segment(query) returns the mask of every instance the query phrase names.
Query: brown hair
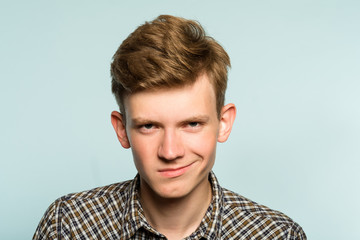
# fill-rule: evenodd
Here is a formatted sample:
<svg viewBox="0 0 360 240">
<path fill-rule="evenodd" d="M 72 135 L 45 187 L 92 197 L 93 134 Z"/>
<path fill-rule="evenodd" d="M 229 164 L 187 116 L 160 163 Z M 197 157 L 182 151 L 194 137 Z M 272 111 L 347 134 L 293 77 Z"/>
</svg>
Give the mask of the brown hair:
<svg viewBox="0 0 360 240">
<path fill-rule="evenodd" d="M 121 112 L 125 113 L 123 98 L 132 93 L 147 90 L 153 90 L 161 88 L 165 88 L 180 87 L 185 85 L 194 83 L 200 74 L 206 73 L 210 80 L 214 88 L 216 96 L 216 108 L 219 116 L 224 103 L 225 93 L 227 85 L 227 71 L 230 66 L 230 60 L 228 55 L 224 49 L 212 38 L 206 35 L 205 31 L 199 23 L 194 21 L 167 15 L 161 15 L 155 19 L 140 26 L 123 41 L 113 57 L 113 61 L 111 65 L 112 87 L 112 91 L 115 96 Z"/>
</svg>

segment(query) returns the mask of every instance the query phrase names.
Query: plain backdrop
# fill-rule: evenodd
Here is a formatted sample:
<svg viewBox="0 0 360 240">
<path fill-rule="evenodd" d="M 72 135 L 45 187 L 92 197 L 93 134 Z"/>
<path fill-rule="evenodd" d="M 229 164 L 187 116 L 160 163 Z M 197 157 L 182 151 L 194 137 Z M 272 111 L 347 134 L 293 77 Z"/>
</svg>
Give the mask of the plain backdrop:
<svg viewBox="0 0 360 240">
<path fill-rule="evenodd" d="M 360 239 L 359 221 L 360 207 L 360 107 L 360 2 L 355 0 L 311 0 L 195 1 L 186 0 L 176 1 L 59 1 L 15 1 L 0 2 L 0 122 L 0 239 L 30 239 L 47 207 L 57 198 L 65 194 L 89 189 L 133 178 L 136 173 L 130 151 L 121 148 L 110 123 L 110 112 L 118 109 L 110 89 L 110 64 L 112 56 L 120 44 L 137 26 L 162 14 L 170 14 L 198 20 L 204 27 L 228 52 L 232 60 L 226 101 L 235 103 L 239 112 L 229 141 L 219 145 L 214 171 L 222 185 L 257 202 L 286 213 L 303 227 L 309 239 Z"/>
</svg>

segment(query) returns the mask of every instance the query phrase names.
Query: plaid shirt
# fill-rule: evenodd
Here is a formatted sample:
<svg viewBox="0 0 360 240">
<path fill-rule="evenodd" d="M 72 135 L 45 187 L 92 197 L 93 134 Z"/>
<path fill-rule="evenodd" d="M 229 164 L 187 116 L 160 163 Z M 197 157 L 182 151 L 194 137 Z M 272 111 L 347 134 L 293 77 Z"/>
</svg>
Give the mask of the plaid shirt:
<svg viewBox="0 0 360 240">
<path fill-rule="evenodd" d="M 137 193 L 139 188 L 139 175 L 133 180 L 102 187 L 79 193 L 67 195 L 56 200 L 47 210 L 40 222 L 32 239 L 127 239 L 166 239 L 166 237 L 149 225 L 146 219 Z M 213 199 L 205 215 L 196 231 L 186 238 L 186 240 L 195 239 L 250 239 L 254 240 L 263 239 L 307 240 L 305 234 L 300 226 L 285 215 L 258 204 L 230 191 L 220 187 L 214 173 L 211 172 L 209 176 L 213 192 Z"/>
</svg>

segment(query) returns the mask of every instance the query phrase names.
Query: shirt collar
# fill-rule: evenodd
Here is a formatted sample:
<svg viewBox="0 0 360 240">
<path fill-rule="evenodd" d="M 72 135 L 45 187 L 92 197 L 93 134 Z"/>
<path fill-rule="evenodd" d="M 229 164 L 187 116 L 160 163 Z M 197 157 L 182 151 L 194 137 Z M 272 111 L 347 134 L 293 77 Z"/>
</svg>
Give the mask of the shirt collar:
<svg viewBox="0 0 360 240">
<path fill-rule="evenodd" d="M 139 198 L 138 191 L 140 184 L 139 174 L 138 173 L 129 186 L 127 190 L 127 201 L 124 203 L 123 224 L 121 231 L 121 239 L 129 239 L 142 227 L 148 231 L 160 236 L 163 236 L 153 228 L 149 224 L 146 219 Z M 221 235 L 221 217 L 223 193 L 222 194 L 221 188 L 214 173 L 211 171 L 209 174 L 209 180 L 211 184 L 212 188 L 212 201 L 207 210 L 197 230 L 186 239 L 202 238 L 209 239 L 219 239 Z"/>
<path fill-rule="evenodd" d="M 201 222 L 198 228 L 190 237 L 194 235 L 207 239 L 220 239 L 221 235 L 222 219 L 221 221 L 222 203 L 222 191 L 215 174 L 211 171 L 209 175 L 209 181 L 212 187 L 212 201 L 207 210 L 204 217 Z"/>
<path fill-rule="evenodd" d="M 158 234 L 147 222 L 139 199 L 138 191 L 140 184 L 139 177 L 138 173 L 129 186 L 127 190 L 127 200 L 124 204 L 124 211 L 122 220 L 123 224 L 120 235 L 122 240 L 129 239 L 142 227 L 153 233 Z"/>
</svg>

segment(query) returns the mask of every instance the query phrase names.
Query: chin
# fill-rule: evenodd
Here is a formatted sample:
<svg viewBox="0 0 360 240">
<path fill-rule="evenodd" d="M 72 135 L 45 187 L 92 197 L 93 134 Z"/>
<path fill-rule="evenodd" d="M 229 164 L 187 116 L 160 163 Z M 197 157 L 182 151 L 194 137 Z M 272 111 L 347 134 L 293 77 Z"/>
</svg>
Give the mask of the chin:
<svg viewBox="0 0 360 240">
<path fill-rule="evenodd" d="M 189 194 L 191 192 L 190 189 L 187 189 L 183 186 L 178 186 L 170 187 L 172 186 L 167 186 L 163 188 L 156 191 L 156 193 L 160 198 L 167 199 L 179 199 L 183 198 Z"/>
</svg>

